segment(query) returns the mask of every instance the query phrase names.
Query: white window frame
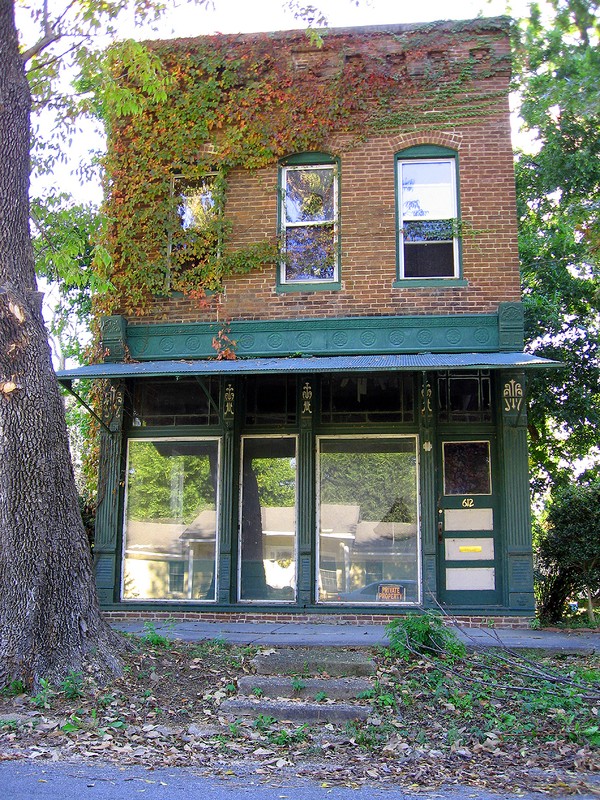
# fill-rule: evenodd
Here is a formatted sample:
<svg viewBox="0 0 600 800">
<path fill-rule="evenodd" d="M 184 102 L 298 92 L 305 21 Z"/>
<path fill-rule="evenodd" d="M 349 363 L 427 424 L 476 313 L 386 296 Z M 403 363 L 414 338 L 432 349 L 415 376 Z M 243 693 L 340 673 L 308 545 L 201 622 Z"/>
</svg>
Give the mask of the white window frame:
<svg viewBox="0 0 600 800">
<path fill-rule="evenodd" d="M 286 250 L 286 234 L 288 230 L 297 227 L 323 227 L 332 226 L 333 231 L 332 242 L 334 256 L 333 273 L 331 278 L 305 277 L 297 279 L 289 279 L 286 274 L 286 260 L 282 260 L 280 267 L 280 285 L 291 286 L 305 283 L 319 285 L 335 284 L 340 281 L 339 268 L 339 171 L 338 164 L 334 162 L 328 163 L 309 163 L 288 165 L 281 168 L 281 198 L 279 215 L 280 221 L 281 253 L 285 256 Z M 330 170 L 333 175 L 333 214 L 331 220 L 288 222 L 286 211 L 287 187 L 287 175 L 291 172 L 297 172 L 307 170 Z"/>
<path fill-rule="evenodd" d="M 236 604 L 240 605 L 295 606 L 298 601 L 299 538 L 298 522 L 299 516 L 299 492 L 298 457 L 299 439 L 298 434 L 291 434 L 245 434 L 241 436 L 239 483 L 238 490 L 238 502 L 240 511 L 243 506 L 243 499 L 244 483 L 243 479 L 244 449 L 245 442 L 252 439 L 261 440 L 289 439 L 294 440 L 296 465 L 294 489 L 295 494 L 294 515 L 295 522 L 294 541 L 295 575 L 294 598 L 286 600 L 252 599 L 245 599 L 241 598 L 242 580 L 242 520 L 240 512 L 237 530 L 237 545 L 238 549 L 237 564 L 237 575 Z"/>
<path fill-rule="evenodd" d="M 432 156 L 420 158 L 398 158 L 396 167 L 398 230 L 398 251 L 399 279 L 409 281 L 438 281 L 455 280 L 460 277 L 460 256 L 459 237 L 455 226 L 459 216 L 459 209 L 457 179 L 457 159 L 451 156 Z M 454 235 L 451 240 L 439 240 L 439 242 L 452 242 L 453 248 L 453 275 L 409 276 L 405 275 L 405 246 L 419 246 L 415 245 L 405 244 L 403 231 L 405 222 L 419 221 L 419 217 L 403 215 L 404 197 L 402 171 L 404 165 L 431 164 L 438 164 L 443 163 L 451 166 L 451 198 L 452 206 L 450 210 L 450 215 L 441 219 L 453 220 Z"/>
<path fill-rule="evenodd" d="M 175 604 L 210 604 L 214 605 L 218 602 L 219 580 L 221 525 L 220 513 L 221 481 L 217 482 L 215 494 L 215 560 L 214 577 L 215 593 L 213 598 L 207 599 L 181 598 L 125 598 L 125 567 L 127 555 L 127 527 L 130 451 L 131 444 L 138 442 L 217 442 L 217 472 L 221 475 L 222 437 L 218 436 L 150 436 L 148 437 L 128 437 L 126 445 L 126 471 L 124 487 L 123 515 L 121 525 L 122 534 L 120 576 L 120 602 L 124 604 L 137 602 Z M 168 563 L 169 558 L 163 559 Z"/>
</svg>

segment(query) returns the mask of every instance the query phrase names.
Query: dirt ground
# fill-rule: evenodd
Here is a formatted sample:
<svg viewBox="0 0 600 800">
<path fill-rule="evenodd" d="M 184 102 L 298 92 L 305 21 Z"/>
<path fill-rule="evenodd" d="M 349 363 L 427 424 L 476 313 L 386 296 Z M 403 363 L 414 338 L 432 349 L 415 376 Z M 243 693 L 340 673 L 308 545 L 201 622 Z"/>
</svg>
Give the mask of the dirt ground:
<svg viewBox="0 0 600 800">
<path fill-rule="evenodd" d="M 517 793 L 527 790 L 553 794 L 600 794 L 600 664 L 597 656 L 516 657 L 510 654 L 471 653 L 459 660 L 415 656 L 406 661 L 381 650 L 372 653 L 378 668 L 371 693 L 357 702 L 370 704 L 370 716 L 366 722 L 314 727 L 276 721 L 269 717 L 230 719 L 220 713 L 220 701 L 236 694 L 238 677 L 252 673 L 251 661 L 257 648 L 232 646 L 219 641 L 196 643 L 170 642 L 157 634 L 132 639 L 122 676 L 107 686 L 98 686 L 90 675 L 72 674 L 58 687 L 43 686 L 35 698 L 20 692 L 20 686 L 8 687 L 0 697 L 0 760 L 35 759 L 166 767 L 183 766 L 210 769 L 211 774 L 232 775 L 241 764 L 259 778 L 286 774 L 319 779 L 323 786 L 393 785 L 416 789 L 456 784 Z"/>
</svg>

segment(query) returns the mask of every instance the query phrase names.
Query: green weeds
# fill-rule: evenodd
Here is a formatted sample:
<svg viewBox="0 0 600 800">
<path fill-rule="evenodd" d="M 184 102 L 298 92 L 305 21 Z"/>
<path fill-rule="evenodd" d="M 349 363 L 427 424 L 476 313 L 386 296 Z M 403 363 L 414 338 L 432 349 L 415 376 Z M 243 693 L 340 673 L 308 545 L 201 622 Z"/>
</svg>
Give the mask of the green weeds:
<svg viewBox="0 0 600 800">
<path fill-rule="evenodd" d="M 144 646 L 160 649 L 167 649 L 172 647 L 172 641 L 167 637 L 157 632 L 154 622 L 146 621 L 143 627 L 143 632 L 140 637 L 140 640 Z"/>
<path fill-rule="evenodd" d="M 441 615 L 432 611 L 428 611 L 422 614 L 410 613 L 403 617 L 392 620 L 386 627 L 387 634 L 390 642 L 389 648 L 391 655 L 407 660 L 412 656 L 425 655 L 453 660 L 459 660 L 465 657 L 466 649 L 453 630 L 445 626 Z"/>
</svg>

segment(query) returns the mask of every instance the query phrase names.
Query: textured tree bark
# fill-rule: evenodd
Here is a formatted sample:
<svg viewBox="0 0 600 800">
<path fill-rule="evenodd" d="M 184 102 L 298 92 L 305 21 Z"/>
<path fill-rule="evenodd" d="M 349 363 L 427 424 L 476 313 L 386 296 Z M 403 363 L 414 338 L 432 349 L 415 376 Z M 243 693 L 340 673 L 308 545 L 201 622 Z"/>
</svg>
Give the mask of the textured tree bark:
<svg viewBox="0 0 600 800">
<path fill-rule="evenodd" d="M 54 682 L 70 670 L 94 669 L 103 677 L 119 671 L 120 638 L 110 628 L 99 611 L 89 547 L 81 519 L 69 452 L 64 410 L 53 368 L 37 290 L 29 228 L 30 122 L 30 93 L 22 59 L 19 53 L 12 0 L 0 0 L 0 633 L 0 686 L 17 679 L 34 688 L 42 677 Z"/>
</svg>

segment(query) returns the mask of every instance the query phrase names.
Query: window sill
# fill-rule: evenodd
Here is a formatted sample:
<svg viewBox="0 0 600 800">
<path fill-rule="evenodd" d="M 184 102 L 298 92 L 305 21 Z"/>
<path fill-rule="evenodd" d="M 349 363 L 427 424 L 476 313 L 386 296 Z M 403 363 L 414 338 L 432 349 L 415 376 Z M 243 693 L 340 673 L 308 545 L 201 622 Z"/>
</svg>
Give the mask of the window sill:
<svg viewBox="0 0 600 800">
<path fill-rule="evenodd" d="M 281 294 L 297 292 L 301 292 L 336 291 L 341 291 L 341 281 L 332 281 L 330 282 L 303 282 L 284 284 L 278 284 L 276 287 L 276 293 Z"/>
<path fill-rule="evenodd" d="M 409 279 L 400 279 L 393 282 L 392 287 L 395 288 L 455 288 L 466 287 L 469 285 L 468 280 L 461 278 L 419 278 Z"/>
</svg>

